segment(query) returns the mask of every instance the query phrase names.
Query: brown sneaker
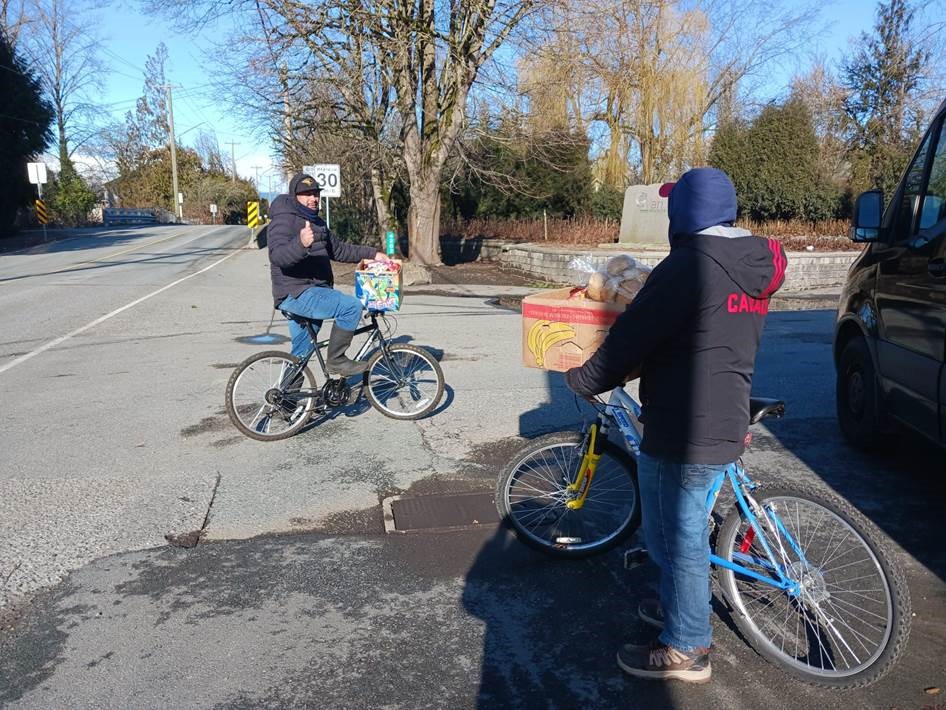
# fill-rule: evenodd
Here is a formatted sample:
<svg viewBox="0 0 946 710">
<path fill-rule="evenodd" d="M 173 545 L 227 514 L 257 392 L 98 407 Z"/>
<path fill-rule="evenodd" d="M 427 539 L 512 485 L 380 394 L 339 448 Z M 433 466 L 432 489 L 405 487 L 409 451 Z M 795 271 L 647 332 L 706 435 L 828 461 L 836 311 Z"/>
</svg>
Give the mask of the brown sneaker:
<svg viewBox="0 0 946 710">
<path fill-rule="evenodd" d="M 711 678 L 711 667 L 708 648 L 700 648 L 688 654 L 656 640 L 648 649 L 641 649 L 635 645 L 627 645 L 618 650 L 617 659 L 619 667 L 627 673 L 636 677 L 661 680 L 668 679 L 676 679 L 692 683 L 707 683 Z"/>
</svg>

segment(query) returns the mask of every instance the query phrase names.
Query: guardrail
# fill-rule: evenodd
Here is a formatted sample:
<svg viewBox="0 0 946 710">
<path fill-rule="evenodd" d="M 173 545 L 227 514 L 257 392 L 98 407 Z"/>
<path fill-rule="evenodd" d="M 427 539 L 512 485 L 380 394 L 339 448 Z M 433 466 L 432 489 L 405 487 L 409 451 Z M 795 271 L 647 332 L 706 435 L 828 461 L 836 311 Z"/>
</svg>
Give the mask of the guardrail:
<svg viewBox="0 0 946 710">
<path fill-rule="evenodd" d="M 156 224 L 158 220 L 154 210 L 131 208 L 105 208 L 103 211 L 103 223 L 105 226 L 118 225 L 141 224 Z"/>
</svg>

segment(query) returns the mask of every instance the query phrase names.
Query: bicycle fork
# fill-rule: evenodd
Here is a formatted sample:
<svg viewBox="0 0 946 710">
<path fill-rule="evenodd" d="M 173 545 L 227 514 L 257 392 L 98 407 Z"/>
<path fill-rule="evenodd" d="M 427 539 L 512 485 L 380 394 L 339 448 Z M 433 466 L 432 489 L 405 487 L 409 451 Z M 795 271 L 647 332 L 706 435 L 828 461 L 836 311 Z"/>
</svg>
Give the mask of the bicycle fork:
<svg viewBox="0 0 946 710">
<path fill-rule="evenodd" d="M 585 439 L 586 443 L 578 473 L 574 482 L 566 486 L 566 491 L 573 497 L 564 504 L 569 510 L 578 510 L 583 507 L 597 467 L 603 451 L 604 443 L 607 437 L 607 424 L 599 419 L 599 420 L 591 424 Z"/>
</svg>

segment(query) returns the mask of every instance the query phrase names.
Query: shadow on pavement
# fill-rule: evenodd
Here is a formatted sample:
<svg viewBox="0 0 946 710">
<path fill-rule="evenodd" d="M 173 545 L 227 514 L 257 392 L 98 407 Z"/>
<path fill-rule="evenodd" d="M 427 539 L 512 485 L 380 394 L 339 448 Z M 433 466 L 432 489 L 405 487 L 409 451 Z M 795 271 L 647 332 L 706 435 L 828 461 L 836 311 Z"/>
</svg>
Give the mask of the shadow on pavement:
<svg viewBox="0 0 946 710">
<path fill-rule="evenodd" d="M 11 235 L 0 236 L 0 256 L 10 252 L 39 247 L 48 253 L 78 251 L 106 246 L 119 246 L 141 238 L 141 232 L 148 232 L 159 236 L 161 232 L 179 228 L 185 225 L 161 224 L 149 225 L 83 228 L 59 230 L 55 229 L 48 230 L 48 238 L 44 240 L 42 231 L 32 230 Z"/>
<path fill-rule="evenodd" d="M 620 556 L 614 553 L 583 561 L 553 560 L 520 544 L 503 525 L 480 550 L 466 577 L 462 599 L 464 610 L 484 623 L 482 663 L 476 707 L 481 709 L 566 707 L 585 708 L 615 708 L 619 707 L 668 708 L 676 705 L 667 685 L 635 679 L 624 675 L 614 660 L 618 647 L 630 640 L 643 643 L 655 634 L 638 622 L 630 621 L 640 597 L 615 579 L 613 570 L 621 570 Z"/>
</svg>

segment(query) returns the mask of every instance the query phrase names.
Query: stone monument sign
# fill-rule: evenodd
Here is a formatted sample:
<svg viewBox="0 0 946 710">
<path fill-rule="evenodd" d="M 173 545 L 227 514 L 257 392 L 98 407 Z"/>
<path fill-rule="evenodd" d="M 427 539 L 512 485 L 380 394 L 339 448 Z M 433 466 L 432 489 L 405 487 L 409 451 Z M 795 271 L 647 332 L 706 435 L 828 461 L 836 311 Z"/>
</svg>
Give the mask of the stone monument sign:
<svg viewBox="0 0 946 710">
<path fill-rule="evenodd" d="M 667 199 L 658 194 L 661 183 L 648 185 L 637 185 L 628 187 L 625 193 L 619 236 L 619 242 L 624 243 L 668 245 L 669 220 L 667 214 Z"/>
</svg>

